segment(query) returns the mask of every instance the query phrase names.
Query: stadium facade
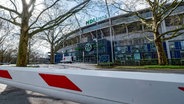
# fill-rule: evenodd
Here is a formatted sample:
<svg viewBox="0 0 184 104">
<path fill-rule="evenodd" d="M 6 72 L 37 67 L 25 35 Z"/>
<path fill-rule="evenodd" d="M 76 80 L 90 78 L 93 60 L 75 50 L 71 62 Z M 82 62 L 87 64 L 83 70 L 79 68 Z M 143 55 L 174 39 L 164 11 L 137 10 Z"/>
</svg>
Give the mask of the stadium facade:
<svg viewBox="0 0 184 104">
<path fill-rule="evenodd" d="M 62 48 L 57 52 L 62 56 L 73 56 L 74 61 L 81 62 L 97 63 L 102 62 L 110 62 L 114 60 L 118 63 L 129 65 L 130 64 L 157 64 L 157 56 L 156 49 L 154 43 L 145 38 L 146 34 L 149 38 L 153 38 L 152 33 L 144 32 L 149 29 L 149 28 L 144 25 L 140 22 L 138 17 L 132 14 L 124 14 L 102 20 L 89 25 L 80 28 L 68 34 L 69 36 L 63 44 Z M 184 34 L 163 43 L 164 48 L 168 58 L 172 64 L 182 64 L 184 57 Z M 184 4 L 182 4 L 166 19 L 163 22 L 160 28 L 160 32 L 172 30 L 174 28 L 176 28 L 184 23 Z M 144 18 L 151 19 L 152 14 L 149 9 L 146 9 L 138 11 Z M 109 31 L 111 27 L 112 31 Z"/>
</svg>

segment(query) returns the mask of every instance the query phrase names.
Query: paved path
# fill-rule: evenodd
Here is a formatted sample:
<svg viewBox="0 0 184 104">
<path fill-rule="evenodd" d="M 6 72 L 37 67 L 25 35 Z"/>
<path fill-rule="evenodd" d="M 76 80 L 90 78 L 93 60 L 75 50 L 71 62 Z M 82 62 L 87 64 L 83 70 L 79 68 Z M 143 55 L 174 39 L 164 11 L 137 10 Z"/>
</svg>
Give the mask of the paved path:
<svg viewBox="0 0 184 104">
<path fill-rule="evenodd" d="M 46 64 L 38 65 L 41 67 L 50 68 L 54 68 L 67 69 L 69 68 L 72 69 L 70 68 L 77 69 L 92 70 L 97 70 L 101 68 L 96 68 L 95 65 L 97 64 L 93 64 L 79 63 L 71 63 L 73 64 L 67 63 L 60 63 L 58 64 L 53 64 L 55 65 L 50 64 Z"/>
<path fill-rule="evenodd" d="M 94 66 L 97 64 L 93 64 L 79 63 L 65 64 L 59 63 L 61 64 L 56 64 L 56 66 L 62 66 L 72 68 L 76 68 L 88 70 L 96 70 L 101 69 Z"/>
<path fill-rule="evenodd" d="M 98 70 L 113 71 L 122 71 L 137 72 L 141 72 L 156 73 L 171 73 L 184 74 L 184 70 L 180 69 L 162 69 L 156 70 L 158 69 L 153 70 L 152 68 L 152 70 L 144 69 L 131 69 L 127 68 L 123 69 L 107 68 L 97 68 L 96 65 L 98 64 L 92 64 L 80 63 L 64 64 L 58 63 L 60 64 L 55 64 L 54 67 L 59 68 L 71 68 L 75 69 L 80 68 L 78 69 L 93 70 Z"/>
</svg>

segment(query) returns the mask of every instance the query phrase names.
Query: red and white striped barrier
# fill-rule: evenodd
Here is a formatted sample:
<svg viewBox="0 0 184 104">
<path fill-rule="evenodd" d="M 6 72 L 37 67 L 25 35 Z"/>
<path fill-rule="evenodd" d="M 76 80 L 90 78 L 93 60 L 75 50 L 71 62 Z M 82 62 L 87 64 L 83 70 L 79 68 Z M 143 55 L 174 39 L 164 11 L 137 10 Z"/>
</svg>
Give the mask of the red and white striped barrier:
<svg viewBox="0 0 184 104">
<path fill-rule="evenodd" d="M 0 82 L 6 84 L 20 88 L 34 91 L 49 95 L 55 97 L 59 98 L 73 101 L 86 104 L 184 104 L 184 74 L 169 74 L 155 73 L 133 72 L 106 71 L 82 70 L 58 69 L 36 68 L 4 67 L 0 67 Z"/>
</svg>

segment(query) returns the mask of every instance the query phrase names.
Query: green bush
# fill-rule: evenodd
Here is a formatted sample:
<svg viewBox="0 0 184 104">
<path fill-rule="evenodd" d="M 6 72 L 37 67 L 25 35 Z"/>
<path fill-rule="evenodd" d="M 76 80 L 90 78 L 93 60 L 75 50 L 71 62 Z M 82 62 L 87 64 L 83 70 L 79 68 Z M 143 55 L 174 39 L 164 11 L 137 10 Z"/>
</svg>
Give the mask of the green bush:
<svg viewBox="0 0 184 104">
<path fill-rule="evenodd" d="M 99 66 L 113 66 L 115 64 L 111 62 L 104 62 L 102 63 L 98 63 Z"/>
<path fill-rule="evenodd" d="M 174 65 L 181 65 L 182 63 L 181 64 L 181 59 L 172 59 L 168 60 L 169 64 Z"/>
<path fill-rule="evenodd" d="M 143 65 L 157 65 L 158 63 L 158 59 L 142 59 L 144 60 L 140 60 L 140 64 Z"/>
</svg>

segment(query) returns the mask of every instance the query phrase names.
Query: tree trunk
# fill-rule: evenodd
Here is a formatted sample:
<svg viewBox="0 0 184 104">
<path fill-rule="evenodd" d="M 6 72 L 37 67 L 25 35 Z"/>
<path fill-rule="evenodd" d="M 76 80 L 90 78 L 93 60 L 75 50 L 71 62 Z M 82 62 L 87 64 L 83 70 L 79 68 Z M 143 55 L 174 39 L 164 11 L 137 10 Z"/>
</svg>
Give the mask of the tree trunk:
<svg viewBox="0 0 184 104">
<path fill-rule="evenodd" d="M 3 63 L 3 53 L 4 52 L 0 53 L 0 63 Z"/>
<path fill-rule="evenodd" d="M 28 32 L 22 31 L 20 37 L 19 45 L 18 52 L 17 61 L 16 66 L 22 67 L 26 67 L 27 65 L 27 54 L 28 40 Z"/>
<path fill-rule="evenodd" d="M 30 64 L 30 59 L 31 47 L 30 40 L 28 40 L 28 46 L 27 59 L 27 64 Z"/>
<path fill-rule="evenodd" d="M 50 59 L 50 63 L 53 64 L 55 63 L 55 57 L 54 53 L 55 55 L 54 51 L 54 47 L 51 45 L 51 54 Z"/>
<path fill-rule="evenodd" d="M 20 37 L 19 44 L 18 53 L 16 66 L 22 67 L 26 67 L 27 65 L 27 53 L 29 34 L 28 29 L 29 31 L 29 20 L 30 16 L 29 11 L 29 7 L 26 2 L 26 0 L 22 0 L 23 11 L 21 17 L 22 15 L 21 20 L 22 18 L 21 23 Z"/>
<path fill-rule="evenodd" d="M 167 65 L 168 64 L 166 54 L 163 47 L 163 44 L 160 38 L 156 40 L 155 43 L 156 48 L 158 57 L 158 64 L 161 65 Z"/>
</svg>

